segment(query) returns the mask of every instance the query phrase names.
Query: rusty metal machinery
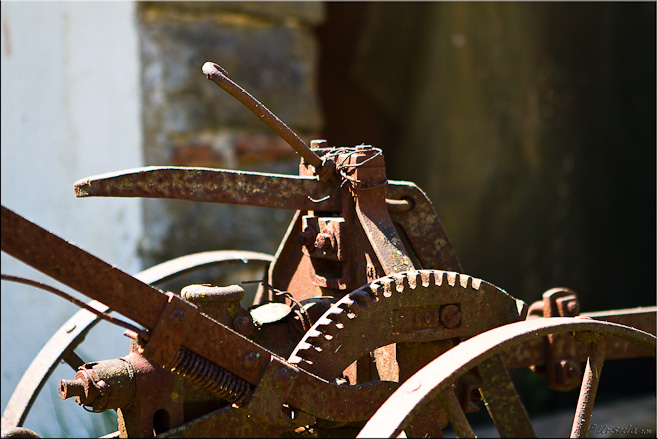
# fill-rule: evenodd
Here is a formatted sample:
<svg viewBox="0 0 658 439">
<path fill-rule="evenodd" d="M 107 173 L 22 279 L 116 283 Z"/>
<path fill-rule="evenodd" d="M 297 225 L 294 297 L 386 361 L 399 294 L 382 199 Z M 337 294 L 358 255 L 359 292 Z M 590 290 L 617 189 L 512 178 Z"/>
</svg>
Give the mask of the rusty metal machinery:
<svg viewBox="0 0 658 439">
<path fill-rule="evenodd" d="M 2 251 L 93 299 L 66 323 L 49 341 L 25 373 L 2 416 L 2 437 L 35 437 L 23 424 L 32 403 L 59 361 L 66 361 L 76 372 L 58 384 L 61 398 L 73 398 L 89 412 L 117 411 L 117 431 L 109 437 L 356 437 L 384 436 L 441 437 L 449 424 L 461 438 L 474 435 L 465 414 L 479 410 L 482 401 L 502 437 L 534 436 L 532 425 L 507 371 L 513 368 L 527 368 L 546 376 L 547 386 L 558 391 L 582 387 L 571 434 L 575 437 L 586 436 L 604 359 L 656 356 L 656 307 L 580 314 L 577 293 L 567 289 L 551 289 L 531 307 L 488 282 L 465 275 L 430 200 L 414 183 L 387 180 L 382 151 L 374 146 L 329 147 L 324 139 L 312 141 L 310 147 L 264 106 L 227 77 L 226 71 L 212 62 L 202 66 L 206 77 L 236 98 L 287 141 L 301 157 L 299 176 L 181 167 L 146 167 L 86 178 L 74 184 L 77 197 L 101 196 L 161 198 L 270 207 L 297 211 L 275 255 L 236 251 L 205 252 L 168 261 L 132 277 L 2 206 Z M 163 292 L 156 287 L 160 282 L 203 267 L 239 261 L 267 266 L 252 307 L 241 307 L 244 291 L 241 286 L 190 285 L 176 292 Z M 100 318 L 124 327 L 130 340 L 129 353 L 120 358 L 84 363 L 73 351 Z M 51 286 L 3 274 L 3 280 L 20 282 L 74 299 Z M 121 315 L 138 323 L 138 327 L 121 319 Z"/>
</svg>

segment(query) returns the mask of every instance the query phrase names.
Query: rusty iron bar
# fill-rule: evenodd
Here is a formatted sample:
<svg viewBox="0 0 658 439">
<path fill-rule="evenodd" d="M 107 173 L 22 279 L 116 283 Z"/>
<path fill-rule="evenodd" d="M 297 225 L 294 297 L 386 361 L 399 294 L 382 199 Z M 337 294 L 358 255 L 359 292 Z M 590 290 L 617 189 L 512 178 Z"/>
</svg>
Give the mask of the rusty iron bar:
<svg viewBox="0 0 658 439">
<path fill-rule="evenodd" d="M 173 199 L 301 210 L 315 210 L 340 212 L 340 197 L 333 195 L 335 182 L 320 181 L 314 177 L 309 177 L 192 167 L 168 167 L 149 166 L 91 176 L 81 179 L 74 183 L 76 197 L 129 197 Z M 387 197 L 386 205 L 389 212 L 405 217 L 416 204 L 409 198 L 392 199 Z M 394 187 L 392 191 L 401 197 L 405 196 L 405 182 L 389 181 Z M 407 192 L 414 189 L 410 186 Z"/>
<path fill-rule="evenodd" d="M 606 355 L 606 342 L 604 338 L 597 334 L 577 334 L 577 338 L 581 339 L 581 341 L 590 341 L 591 351 L 591 355 L 588 357 L 582 383 L 573 424 L 570 437 L 575 438 L 587 437 L 588 432 L 596 395 L 603 365 Z"/>
<path fill-rule="evenodd" d="M 162 167 L 150 166 L 88 177 L 75 182 L 74 187 L 77 197 L 99 196 L 124 197 L 160 198 L 269 207 L 287 209 L 340 211 L 340 200 L 338 196 L 324 197 L 333 192 L 335 184 L 328 182 L 321 182 L 315 177 L 308 177 L 204 168 L 182 167 Z M 312 201 L 311 198 L 325 198 L 319 202 Z"/>
<path fill-rule="evenodd" d="M 2 250 L 72 288 L 107 305 L 114 310 L 152 330 L 158 325 L 162 313 L 168 303 L 167 296 L 163 293 L 34 224 L 2 206 L 1 221 L 2 225 L 1 244 Z M 218 323 L 200 313 L 187 315 L 186 329 L 182 344 L 190 350 L 214 363 L 235 373 L 241 378 L 253 384 L 257 382 L 271 355 L 268 351 L 225 326 Z M 257 353 L 261 359 L 254 368 L 247 370 L 242 367 L 243 356 L 251 352 Z M 220 345 L 224 347 L 221 351 L 216 348 Z"/>
<path fill-rule="evenodd" d="M 227 73 L 223 68 L 212 62 L 207 62 L 203 64 L 202 70 L 206 77 L 241 103 L 278 134 L 309 164 L 316 168 L 316 173 L 320 173 L 323 166 L 323 161 L 307 146 L 303 140 L 275 115 L 261 103 L 244 89 L 228 78 Z"/>
</svg>

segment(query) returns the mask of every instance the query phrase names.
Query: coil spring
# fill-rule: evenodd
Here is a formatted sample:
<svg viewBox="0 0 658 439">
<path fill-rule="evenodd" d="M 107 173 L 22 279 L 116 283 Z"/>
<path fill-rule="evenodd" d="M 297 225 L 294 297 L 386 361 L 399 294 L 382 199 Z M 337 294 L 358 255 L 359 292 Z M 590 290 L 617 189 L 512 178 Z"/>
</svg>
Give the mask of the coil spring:
<svg viewBox="0 0 658 439">
<path fill-rule="evenodd" d="M 187 378 L 197 385 L 209 390 L 219 397 L 237 405 L 241 405 L 250 399 L 252 392 L 252 386 L 247 382 L 211 362 L 188 350 L 179 348 L 174 359 L 170 365 L 171 370 Z"/>
</svg>

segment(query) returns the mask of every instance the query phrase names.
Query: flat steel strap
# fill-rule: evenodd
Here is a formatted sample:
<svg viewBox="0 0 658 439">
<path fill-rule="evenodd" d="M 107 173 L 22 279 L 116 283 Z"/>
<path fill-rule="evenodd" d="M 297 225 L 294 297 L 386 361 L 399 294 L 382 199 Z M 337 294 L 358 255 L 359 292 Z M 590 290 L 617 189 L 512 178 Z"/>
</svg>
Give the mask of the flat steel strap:
<svg viewBox="0 0 658 439">
<path fill-rule="evenodd" d="M 168 301 L 167 296 L 158 290 L 109 264 L 29 221 L 2 205 L 1 216 L 1 246 L 2 250 L 60 282 L 106 305 L 111 309 L 129 318 L 151 330 L 155 328 Z M 237 375 L 248 382 L 256 384 L 272 353 L 200 312 L 190 317 L 183 343 L 184 347 Z M 253 369 L 247 370 L 241 365 L 246 352 L 253 352 L 260 359 Z M 197 336 L 204 333 L 204 337 Z"/>
<path fill-rule="evenodd" d="M 339 212 L 341 208 L 340 197 L 336 193 L 337 181 L 322 182 L 316 177 L 308 177 L 206 168 L 184 167 L 162 167 L 150 166 L 98 175 L 82 179 L 74 184 L 76 196 L 81 197 L 93 196 L 159 198 L 268 207 L 275 208 L 301 210 L 315 210 Z"/>
<path fill-rule="evenodd" d="M 167 301 L 167 297 L 156 289 L 111 265 L 29 221 L 2 205 L 1 216 L 2 233 L 1 238 L 1 247 L 3 251 L 68 286 L 107 305 L 112 309 L 148 328 L 154 328 Z"/>
</svg>

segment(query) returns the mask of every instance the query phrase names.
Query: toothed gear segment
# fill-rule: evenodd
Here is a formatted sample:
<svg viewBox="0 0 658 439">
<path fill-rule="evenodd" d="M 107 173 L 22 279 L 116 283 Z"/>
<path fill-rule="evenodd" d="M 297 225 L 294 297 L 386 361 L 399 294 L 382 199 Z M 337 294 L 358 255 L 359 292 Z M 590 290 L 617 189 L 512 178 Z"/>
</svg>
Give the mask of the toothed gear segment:
<svg viewBox="0 0 658 439">
<path fill-rule="evenodd" d="M 503 290 L 487 282 L 464 274 L 437 270 L 414 270 L 391 275 L 375 280 L 348 294 L 334 304 L 320 317 L 295 348 L 288 361 L 312 373 L 330 380 L 339 377 L 347 366 L 375 349 L 392 343 L 432 341 L 457 337 L 463 340 L 498 326 L 524 319 L 526 307 L 525 303 L 512 297 Z"/>
</svg>

